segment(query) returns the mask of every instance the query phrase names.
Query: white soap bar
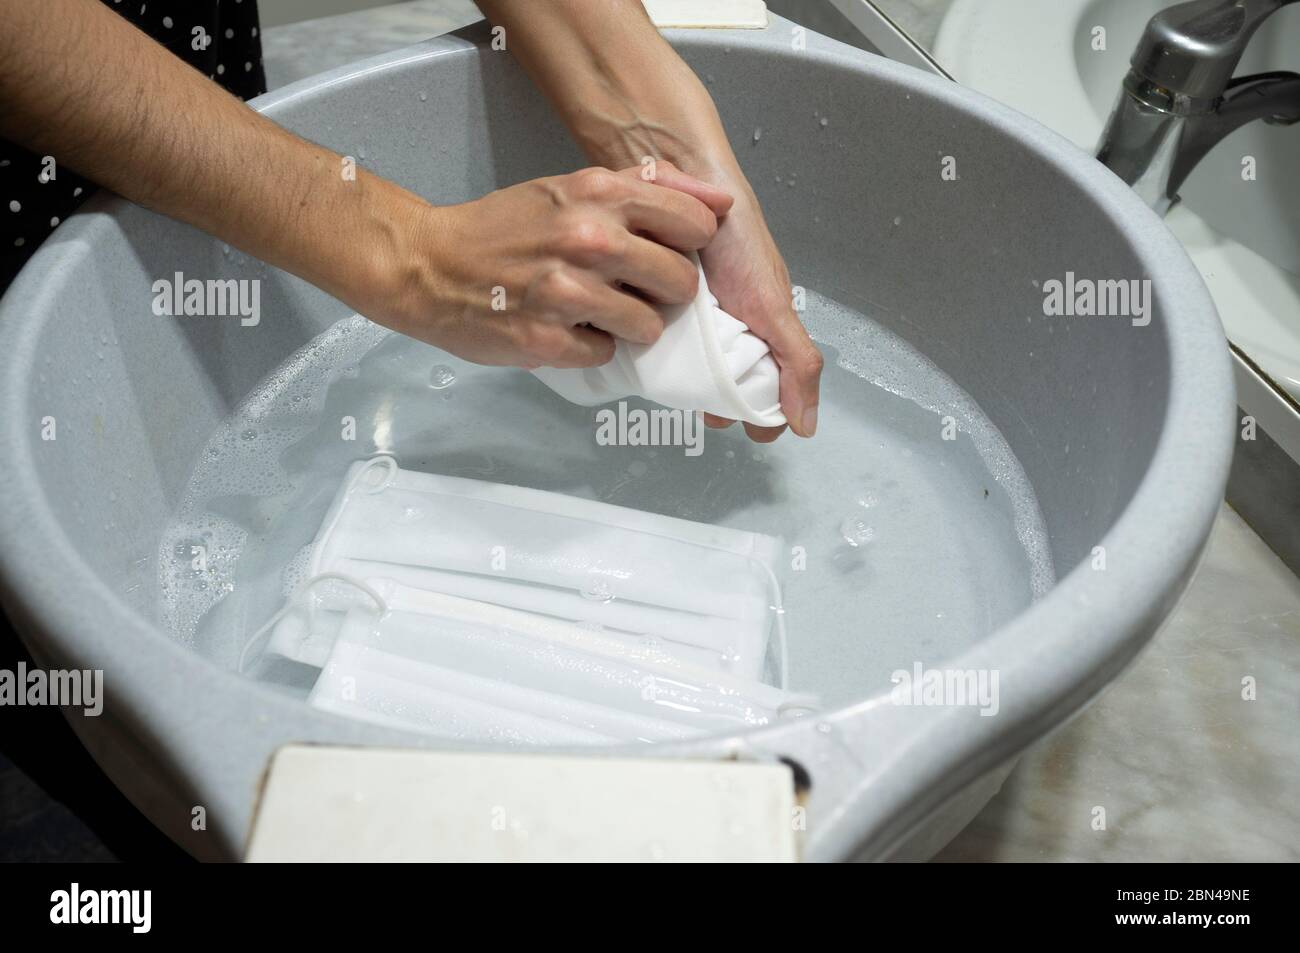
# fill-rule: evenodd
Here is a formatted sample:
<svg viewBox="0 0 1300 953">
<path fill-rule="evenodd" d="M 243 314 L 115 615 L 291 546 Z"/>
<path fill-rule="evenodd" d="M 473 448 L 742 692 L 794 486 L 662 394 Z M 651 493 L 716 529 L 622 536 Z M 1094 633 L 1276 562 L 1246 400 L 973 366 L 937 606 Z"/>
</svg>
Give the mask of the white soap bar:
<svg viewBox="0 0 1300 953">
<path fill-rule="evenodd" d="M 250 834 L 246 859 L 251 862 L 786 862 L 798 860 L 792 770 L 780 763 L 597 758 L 522 754 L 453 753 L 390 749 L 290 745 L 278 750 L 271 761 Z"/>
<path fill-rule="evenodd" d="M 660 28 L 707 28 L 764 29 L 767 25 L 767 9 L 763 0 L 643 0 L 643 4 L 655 25 Z"/>
</svg>

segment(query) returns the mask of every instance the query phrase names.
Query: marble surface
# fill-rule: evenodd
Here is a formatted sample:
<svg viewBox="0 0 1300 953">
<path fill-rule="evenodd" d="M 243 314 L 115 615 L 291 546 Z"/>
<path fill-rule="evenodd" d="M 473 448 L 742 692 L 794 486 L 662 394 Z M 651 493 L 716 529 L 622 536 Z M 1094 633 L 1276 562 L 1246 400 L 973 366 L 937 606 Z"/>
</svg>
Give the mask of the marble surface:
<svg viewBox="0 0 1300 953">
<path fill-rule="evenodd" d="M 1300 582 L 1226 504 L 1221 510 L 1204 561 L 1178 609 L 1135 663 L 1079 716 L 1028 751 L 988 807 L 940 855 L 938 860 L 1207 861 L 1300 861 L 1300 603 Z M 1093 830 L 1094 808 L 1105 808 L 1106 830 Z M 1243 698 L 1245 678 L 1255 680 L 1254 701 Z"/>
<path fill-rule="evenodd" d="M 937 858 L 944 861 L 1085 861 L 1300 860 L 1300 634 L 1300 583 L 1231 509 L 1222 508 L 1204 563 L 1182 603 L 1142 656 L 1085 712 L 1028 751 L 986 810 Z M 470 23 L 479 15 L 468 0 L 413 0 L 404 4 L 266 30 L 265 64 L 272 87 Z M 950 0 L 880 0 L 888 15 L 925 45 L 931 42 Z M 1255 680 L 1255 700 L 1243 698 L 1243 678 Z M 1095 829 L 1096 808 L 1105 810 L 1105 830 Z"/>
</svg>

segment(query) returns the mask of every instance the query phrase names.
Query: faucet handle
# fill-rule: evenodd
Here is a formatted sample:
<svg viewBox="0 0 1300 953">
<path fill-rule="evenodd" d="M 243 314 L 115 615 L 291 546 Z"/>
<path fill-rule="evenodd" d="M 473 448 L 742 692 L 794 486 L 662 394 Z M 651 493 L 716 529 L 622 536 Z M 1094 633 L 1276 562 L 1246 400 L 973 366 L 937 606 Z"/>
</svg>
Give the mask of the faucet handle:
<svg viewBox="0 0 1300 953">
<path fill-rule="evenodd" d="M 1151 18 L 1131 61 L 1132 70 L 1145 81 L 1168 92 L 1177 112 L 1196 113 L 1212 109 L 1228 87 L 1249 41 L 1263 21 L 1283 7 L 1298 0 L 1193 0 L 1167 8 Z"/>
</svg>

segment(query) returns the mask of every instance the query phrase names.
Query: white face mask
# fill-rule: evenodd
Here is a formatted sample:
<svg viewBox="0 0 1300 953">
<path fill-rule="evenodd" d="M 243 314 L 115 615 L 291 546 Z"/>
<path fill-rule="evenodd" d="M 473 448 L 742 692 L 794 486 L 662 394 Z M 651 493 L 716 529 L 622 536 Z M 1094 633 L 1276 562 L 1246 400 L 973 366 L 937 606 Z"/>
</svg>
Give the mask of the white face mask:
<svg viewBox="0 0 1300 953">
<path fill-rule="evenodd" d="M 401 470 L 390 456 L 354 463 L 312 546 L 309 583 L 247 644 L 241 663 L 268 628 L 273 631 L 266 651 L 325 668 L 312 694 L 313 704 L 365 718 L 473 740 L 536 740 L 554 744 L 670 738 L 765 723 L 784 711 L 807 706 L 760 680 L 772 628 L 777 628 L 779 671 L 785 676 L 784 623 L 774 567 L 781 545 L 775 538 L 535 490 Z"/>
<path fill-rule="evenodd" d="M 768 685 L 685 662 L 661 644 L 613 636 L 569 623 L 401 586 L 382 587 L 387 609 L 384 615 L 362 608 L 350 610 L 310 699 L 315 706 L 374 722 L 419 729 L 459 740 L 551 744 L 658 741 L 769 724 L 789 701 L 787 693 Z"/>
<path fill-rule="evenodd" d="M 617 340 L 613 359 L 600 367 L 567 369 L 540 368 L 532 372 L 550 388 L 574 403 L 589 407 L 632 396 L 640 396 L 672 408 L 703 412 L 765 426 L 778 426 L 787 423 L 779 404 L 779 371 L 766 343 L 750 332 L 743 323 L 719 308 L 700 268 L 697 298 L 685 305 L 661 309 L 666 328 L 655 344 L 645 345 Z"/>
</svg>

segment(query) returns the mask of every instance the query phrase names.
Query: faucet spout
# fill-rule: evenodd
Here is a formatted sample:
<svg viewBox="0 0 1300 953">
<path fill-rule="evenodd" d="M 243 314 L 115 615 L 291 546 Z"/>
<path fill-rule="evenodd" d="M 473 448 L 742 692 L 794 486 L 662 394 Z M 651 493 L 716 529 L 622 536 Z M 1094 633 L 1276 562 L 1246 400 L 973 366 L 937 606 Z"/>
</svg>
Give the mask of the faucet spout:
<svg viewBox="0 0 1300 953">
<path fill-rule="evenodd" d="M 1187 109 L 1210 108 L 1228 87 L 1250 40 L 1264 21 L 1283 7 L 1298 0 L 1192 0 L 1163 10 L 1151 19 L 1130 62 L 1133 71 L 1148 83 L 1167 91 L 1171 98 Z"/>
<path fill-rule="evenodd" d="M 1300 0 L 1193 0 L 1165 9 L 1149 21 L 1097 150 L 1097 158 L 1129 184 L 1160 214 L 1168 212 L 1191 171 L 1218 142 L 1243 125 L 1254 120 L 1287 125 L 1300 119 L 1300 74 L 1276 72 L 1233 78 L 1247 45 L 1263 22 L 1283 7 Z"/>
</svg>

